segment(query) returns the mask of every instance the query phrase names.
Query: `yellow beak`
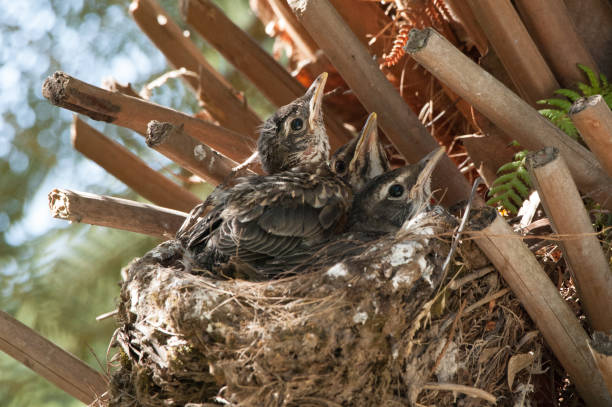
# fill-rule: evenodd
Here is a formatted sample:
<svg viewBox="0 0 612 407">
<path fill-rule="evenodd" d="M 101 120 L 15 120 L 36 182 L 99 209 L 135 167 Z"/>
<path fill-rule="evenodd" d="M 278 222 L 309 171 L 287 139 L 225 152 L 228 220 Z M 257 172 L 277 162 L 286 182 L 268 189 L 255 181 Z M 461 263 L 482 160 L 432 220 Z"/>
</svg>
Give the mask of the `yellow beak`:
<svg viewBox="0 0 612 407">
<path fill-rule="evenodd" d="M 438 147 L 438 148 L 429 153 L 418 162 L 419 170 L 419 174 L 415 184 L 410 191 L 410 199 L 416 199 L 418 198 L 423 199 L 428 198 L 421 195 L 428 193 L 430 180 L 433 172 L 441 158 L 443 157 L 445 152 L 443 147 Z"/>
<path fill-rule="evenodd" d="M 309 110 L 309 127 L 312 132 L 315 128 L 316 120 L 322 115 L 322 104 L 325 86 L 328 75 L 328 72 L 324 72 L 316 78 L 308 89 L 305 95 L 310 95 Z"/>
</svg>

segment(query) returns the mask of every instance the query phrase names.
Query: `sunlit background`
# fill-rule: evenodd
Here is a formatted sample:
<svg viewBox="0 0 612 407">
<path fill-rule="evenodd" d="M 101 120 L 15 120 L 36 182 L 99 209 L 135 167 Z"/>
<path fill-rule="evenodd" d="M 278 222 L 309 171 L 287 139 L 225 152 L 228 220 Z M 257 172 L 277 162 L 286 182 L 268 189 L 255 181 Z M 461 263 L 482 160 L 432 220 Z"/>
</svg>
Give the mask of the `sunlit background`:
<svg viewBox="0 0 612 407">
<path fill-rule="evenodd" d="M 58 69 L 84 81 L 99 86 L 104 78 L 114 78 L 121 83 L 131 83 L 136 90 L 171 69 L 164 58 L 128 15 L 128 1 L 40 0 L 14 1 L 0 0 L 0 234 L 0 308 L 96 368 L 105 363 L 107 347 L 115 327 L 113 318 L 96 322 L 95 317 L 114 309 L 119 292 L 120 270 L 133 258 L 141 255 L 158 242 L 140 235 L 52 219 L 49 213 L 47 195 L 54 187 L 141 199 L 96 164 L 83 157 L 71 147 L 69 130 L 73 113 L 51 105 L 41 96 L 42 81 Z M 0 351 L 0 406 L 77 406 L 81 404 Z M 154 168 L 171 177 L 179 170 L 162 156 L 146 147 L 142 138 L 127 130 L 88 120 L 91 125 L 136 153 Z M 272 109 L 248 84 L 246 80 L 202 41 L 193 35 L 210 62 L 229 78 L 236 88 L 244 92 L 250 105 L 263 117 Z M 155 90 L 152 101 L 188 113 L 195 113 L 198 108 L 196 97 L 178 80 L 171 80 L 163 87 Z M 265 38 L 263 29 L 248 7 L 248 0 L 225 0 L 216 2 L 239 25 L 270 50 L 271 42 Z M 159 2 L 183 28 L 188 29 L 179 17 L 177 0 Z M 198 194 L 205 189 L 200 187 L 193 190 Z"/>
</svg>

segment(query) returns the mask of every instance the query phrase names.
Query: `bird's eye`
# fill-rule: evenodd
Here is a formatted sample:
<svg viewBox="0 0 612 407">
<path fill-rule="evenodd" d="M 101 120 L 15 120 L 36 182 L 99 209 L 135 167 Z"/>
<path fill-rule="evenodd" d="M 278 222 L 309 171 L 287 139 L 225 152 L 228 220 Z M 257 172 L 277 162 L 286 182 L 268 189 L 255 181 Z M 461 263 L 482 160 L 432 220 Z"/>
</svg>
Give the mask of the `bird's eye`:
<svg viewBox="0 0 612 407">
<path fill-rule="evenodd" d="M 290 126 L 292 130 L 297 131 L 301 130 L 303 127 L 303 120 L 300 118 L 295 118 L 290 122 Z"/>
<path fill-rule="evenodd" d="M 334 165 L 334 169 L 337 174 L 343 174 L 346 170 L 346 166 L 344 161 L 340 160 L 337 160 Z"/>
<path fill-rule="evenodd" d="M 404 188 L 402 185 L 398 184 L 394 184 L 389 187 L 388 194 L 389 196 L 394 198 L 398 198 L 402 196 L 404 192 Z"/>
</svg>

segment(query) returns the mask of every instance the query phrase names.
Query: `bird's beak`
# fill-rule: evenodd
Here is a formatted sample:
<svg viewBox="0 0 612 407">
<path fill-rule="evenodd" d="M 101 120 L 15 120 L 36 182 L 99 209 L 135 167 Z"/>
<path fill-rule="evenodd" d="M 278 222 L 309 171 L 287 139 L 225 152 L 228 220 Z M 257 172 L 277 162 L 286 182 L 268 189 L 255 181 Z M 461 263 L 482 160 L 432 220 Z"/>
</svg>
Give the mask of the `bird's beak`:
<svg viewBox="0 0 612 407">
<path fill-rule="evenodd" d="M 360 168 L 367 167 L 370 173 L 366 175 L 371 179 L 385 172 L 389 169 L 389 164 L 386 155 L 379 142 L 377 126 L 377 114 L 373 112 L 369 116 L 360 134 L 354 154 L 349 165 L 349 172 L 354 173 Z"/>
<path fill-rule="evenodd" d="M 322 114 L 322 104 L 325 86 L 328 75 L 328 72 L 322 72 L 313 82 L 306 92 L 305 96 L 310 98 L 309 105 L 309 127 L 312 132 L 316 127 L 316 123 Z"/>
<path fill-rule="evenodd" d="M 431 177 L 433 172 L 440 160 L 444 155 L 444 147 L 438 147 L 438 148 L 429 153 L 416 164 L 419 171 L 416 183 L 410 188 L 410 198 L 419 202 L 428 201 L 431 193 L 430 186 Z"/>
</svg>

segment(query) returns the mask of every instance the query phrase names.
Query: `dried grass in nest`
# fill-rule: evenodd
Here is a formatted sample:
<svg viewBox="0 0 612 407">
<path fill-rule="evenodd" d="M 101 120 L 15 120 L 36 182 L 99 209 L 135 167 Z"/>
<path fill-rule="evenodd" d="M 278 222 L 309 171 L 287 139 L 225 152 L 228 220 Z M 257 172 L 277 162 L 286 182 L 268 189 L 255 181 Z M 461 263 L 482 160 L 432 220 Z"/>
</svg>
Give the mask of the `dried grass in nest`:
<svg viewBox="0 0 612 407">
<path fill-rule="evenodd" d="M 438 214 L 411 223 L 397 234 L 369 243 L 360 254 L 330 267 L 314 266 L 309 272 L 277 280 L 262 282 L 214 279 L 186 272 L 180 263 L 181 253 L 177 241 L 166 242 L 131 264 L 121 292 L 118 329 L 112 343 L 119 348 L 116 370 L 112 377 L 110 406 L 179 405 L 203 406 L 218 403 L 245 406 L 360 406 L 451 405 L 457 397 L 464 398 L 459 405 L 487 405 L 487 392 L 497 397 L 498 405 L 510 405 L 530 392 L 531 374 L 540 371 L 543 357 L 540 337 L 529 333 L 534 329 L 510 292 L 480 306 L 472 306 L 505 288 L 494 272 L 453 289 L 448 286 L 456 270 L 443 279 L 441 266 L 449 247 L 447 218 Z M 524 369 L 519 371 L 510 390 L 506 378 L 510 357 L 534 352 Z M 468 242 L 462 249 L 471 264 L 462 264 L 459 270 L 466 273 L 481 260 Z"/>
</svg>

